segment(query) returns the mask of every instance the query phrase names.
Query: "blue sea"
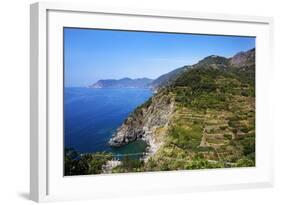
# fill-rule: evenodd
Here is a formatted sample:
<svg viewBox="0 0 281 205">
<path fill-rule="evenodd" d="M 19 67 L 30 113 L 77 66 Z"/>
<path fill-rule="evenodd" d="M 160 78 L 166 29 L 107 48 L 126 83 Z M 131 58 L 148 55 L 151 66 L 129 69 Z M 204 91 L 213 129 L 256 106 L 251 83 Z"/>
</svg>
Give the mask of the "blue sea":
<svg viewBox="0 0 281 205">
<path fill-rule="evenodd" d="M 116 130 L 134 109 L 143 103 L 153 95 L 152 91 L 148 89 L 136 89 L 132 88 L 116 89 L 105 89 L 83 88 L 64 88 L 64 146 L 68 148 L 72 148 L 81 153 L 91 153 L 101 151 L 111 152 L 115 155 L 122 154 L 131 154 L 144 152 L 147 146 L 145 142 L 139 140 L 119 148 L 113 148 L 108 145 L 108 142 L 112 135 Z"/>
</svg>

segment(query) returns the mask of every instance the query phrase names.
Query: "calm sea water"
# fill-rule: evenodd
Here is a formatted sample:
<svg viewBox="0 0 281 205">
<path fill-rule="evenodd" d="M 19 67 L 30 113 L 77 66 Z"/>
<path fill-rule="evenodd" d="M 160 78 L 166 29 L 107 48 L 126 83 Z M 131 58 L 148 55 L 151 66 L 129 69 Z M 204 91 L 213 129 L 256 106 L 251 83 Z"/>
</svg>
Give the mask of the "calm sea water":
<svg viewBox="0 0 281 205">
<path fill-rule="evenodd" d="M 65 130 L 64 137 L 65 147 L 72 148 L 82 153 L 87 153 L 91 152 L 104 151 L 112 152 L 115 154 L 128 154 L 144 152 L 146 148 L 146 144 L 142 141 L 136 141 L 120 148 L 112 148 L 107 144 L 112 135 L 132 111 L 138 106 L 146 101 L 153 93 L 148 89 L 104 89 L 82 88 L 65 88 L 64 95 L 64 122 Z"/>
</svg>

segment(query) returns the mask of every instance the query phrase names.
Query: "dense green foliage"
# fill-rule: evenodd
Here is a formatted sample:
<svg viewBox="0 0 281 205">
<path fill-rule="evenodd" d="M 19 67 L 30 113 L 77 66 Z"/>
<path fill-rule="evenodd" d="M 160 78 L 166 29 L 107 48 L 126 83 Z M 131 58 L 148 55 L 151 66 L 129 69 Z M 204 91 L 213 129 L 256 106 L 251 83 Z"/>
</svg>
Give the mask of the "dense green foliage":
<svg viewBox="0 0 281 205">
<path fill-rule="evenodd" d="M 170 72 L 160 76 L 151 83 L 151 87 L 159 89 L 167 86 L 171 84 L 175 80 L 176 80 L 178 76 L 179 76 L 184 72 L 192 68 L 190 67 L 192 66 L 184 66 Z"/>
<path fill-rule="evenodd" d="M 251 96 L 252 98 L 254 95 L 254 86 L 241 82 L 238 75 L 222 70 L 215 69 L 211 68 L 205 68 L 203 69 L 197 68 L 191 70 L 187 72 L 182 75 L 176 80 L 174 85 L 169 87 L 169 91 L 170 90 L 175 93 L 176 101 L 186 106 L 191 106 L 198 109 L 205 109 L 209 108 L 218 109 L 229 109 L 229 104 L 232 99 L 233 95 Z"/>
<path fill-rule="evenodd" d="M 119 165 L 113 168 L 112 171 L 114 173 L 123 173 L 134 172 L 138 172 L 145 171 L 144 168 L 144 161 L 137 159 L 132 159 L 127 156 L 125 156 L 121 161 L 121 165 Z"/>
<path fill-rule="evenodd" d="M 75 150 L 67 148 L 65 149 L 64 158 L 64 176 L 77 175 L 98 174 L 102 173 L 102 167 L 107 161 L 112 159 L 112 155 L 111 153 L 101 152 L 97 152 L 93 154 L 78 154 Z"/>
</svg>

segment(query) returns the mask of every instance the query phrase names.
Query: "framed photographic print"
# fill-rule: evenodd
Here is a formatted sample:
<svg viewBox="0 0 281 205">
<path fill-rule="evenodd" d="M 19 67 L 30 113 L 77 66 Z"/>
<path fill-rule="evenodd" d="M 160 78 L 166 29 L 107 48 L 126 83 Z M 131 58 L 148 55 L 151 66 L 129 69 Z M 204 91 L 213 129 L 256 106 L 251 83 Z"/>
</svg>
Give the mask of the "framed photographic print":
<svg viewBox="0 0 281 205">
<path fill-rule="evenodd" d="M 31 195 L 31 200 L 43 201 L 122 196 L 157 193 L 164 193 L 272 186 L 273 180 L 272 146 L 273 140 L 269 120 L 271 116 L 267 94 L 269 87 L 272 58 L 272 19 L 267 17 L 258 17 L 197 13 L 178 11 L 166 11 L 102 8 L 97 8 L 91 5 L 47 3 L 31 4 Z"/>
</svg>

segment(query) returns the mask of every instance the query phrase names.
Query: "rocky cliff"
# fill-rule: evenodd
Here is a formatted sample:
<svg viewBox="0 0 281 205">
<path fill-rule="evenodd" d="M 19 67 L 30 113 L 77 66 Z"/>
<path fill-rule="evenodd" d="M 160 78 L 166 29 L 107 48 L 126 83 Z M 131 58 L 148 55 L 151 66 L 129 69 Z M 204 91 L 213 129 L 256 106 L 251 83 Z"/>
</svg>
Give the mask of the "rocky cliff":
<svg viewBox="0 0 281 205">
<path fill-rule="evenodd" d="M 172 96 L 168 94 L 163 91 L 156 94 L 150 99 L 145 103 L 137 108 L 123 123 L 117 130 L 117 131 L 110 140 L 109 145 L 117 147 L 122 146 L 130 142 L 134 141 L 138 139 L 142 139 L 146 141 L 149 145 L 149 152 L 155 152 L 161 143 L 160 137 L 165 134 L 165 127 L 167 127 L 170 119 L 174 111 L 174 100 Z"/>
</svg>

